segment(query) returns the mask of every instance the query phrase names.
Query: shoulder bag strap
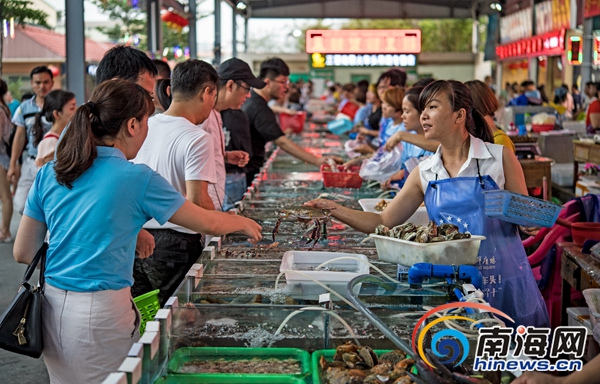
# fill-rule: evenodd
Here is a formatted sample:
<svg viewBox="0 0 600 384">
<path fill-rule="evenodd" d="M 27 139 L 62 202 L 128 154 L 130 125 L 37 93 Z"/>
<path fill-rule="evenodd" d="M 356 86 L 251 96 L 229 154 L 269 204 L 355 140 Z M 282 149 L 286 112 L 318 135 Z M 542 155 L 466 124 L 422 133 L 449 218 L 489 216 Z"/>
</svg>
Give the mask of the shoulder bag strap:
<svg viewBox="0 0 600 384">
<path fill-rule="evenodd" d="M 41 261 L 41 265 L 42 269 L 40 271 L 40 276 L 39 283 L 42 287 L 44 283 L 43 269 L 45 265 L 45 260 L 46 252 L 48 248 L 48 243 L 44 242 L 43 244 L 37 252 L 33 260 L 26 270 L 21 284 L 24 284 L 28 282 L 32 275 L 39 262 Z"/>
</svg>

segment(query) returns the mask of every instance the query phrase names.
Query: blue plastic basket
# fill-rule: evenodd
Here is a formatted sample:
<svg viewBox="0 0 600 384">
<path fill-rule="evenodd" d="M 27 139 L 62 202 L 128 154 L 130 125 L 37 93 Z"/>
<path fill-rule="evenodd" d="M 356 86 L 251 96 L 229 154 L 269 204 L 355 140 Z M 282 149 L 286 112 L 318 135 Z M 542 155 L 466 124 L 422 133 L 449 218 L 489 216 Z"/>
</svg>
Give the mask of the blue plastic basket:
<svg viewBox="0 0 600 384">
<path fill-rule="evenodd" d="M 327 123 L 327 126 L 328 130 L 334 134 L 339 135 L 343 134 L 353 129 L 353 124 L 350 120 L 344 119 L 337 119 Z"/>
<path fill-rule="evenodd" d="M 485 199 L 485 215 L 519 225 L 528 226 L 550 227 L 555 223 L 562 208 L 563 207 L 552 202 L 518 194 L 504 190 L 484 191 Z"/>
</svg>

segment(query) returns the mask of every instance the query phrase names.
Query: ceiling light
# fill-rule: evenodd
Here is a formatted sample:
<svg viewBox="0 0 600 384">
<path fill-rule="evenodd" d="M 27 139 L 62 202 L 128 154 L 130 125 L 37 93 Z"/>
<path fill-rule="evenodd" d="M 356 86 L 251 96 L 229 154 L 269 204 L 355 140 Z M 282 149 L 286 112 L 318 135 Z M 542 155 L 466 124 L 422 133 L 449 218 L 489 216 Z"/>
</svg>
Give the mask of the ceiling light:
<svg viewBox="0 0 600 384">
<path fill-rule="evenodd" d="M 298 29 L 295 29 L 292 33 L 293 36 L 297 38 L 301 36 L 302 35 L 302 31 Z"/>
<path fill-rule="evenodd" d="M 239 10 L 243 10 L 242 11 L 246 9 L 247 7 L 247 5 L 243 2 L 241 1 L 236 4 L 236 8 Z"/>
</svg>

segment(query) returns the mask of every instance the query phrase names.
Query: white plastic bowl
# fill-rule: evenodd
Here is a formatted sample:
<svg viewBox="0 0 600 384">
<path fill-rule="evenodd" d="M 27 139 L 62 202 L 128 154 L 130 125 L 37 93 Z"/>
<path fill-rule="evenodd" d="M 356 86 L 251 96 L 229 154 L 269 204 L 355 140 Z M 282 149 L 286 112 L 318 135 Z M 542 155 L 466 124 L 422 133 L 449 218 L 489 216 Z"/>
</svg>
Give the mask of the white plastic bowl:
<svg viewBox="0 0 600 384">
<path fill-rule="evenodd" d="M 289 251 L 284 253 L 280 269 L 281 272 L 288 270 L 296 270 L 321 282 L 348 282 L 352 279 L 360 275 L 369 274 L 369 266 L 356 260 L 341 260 L 330 263 L 326 265 L 320 270 L 315 271 L 314 268 L 326 261 L 341 257 L 352 257 L 367 261 L 367 256 L 360 254 L 330 252 L 296 251 Z M 289 272 L 285 272 L 286 281 L 300 281 L 311 282 L 310 279 L 297 273 Z M 335 270 L 322 270 L 328 267 Z"/>
<path fill-rule="evenodd" d="M 433 243 L 419 243 L 373 234 L 368 235 L 374 239 L 379 259 L 389 262 L 399 264 L 406 266 L 410 266 L 421 262 L 442 265 L 474 265 L 477 261 L 477 257 L 481 241 L 485 239 L 485 236 L 473 236 L 468 239 L 455 240 Z"/>
</svg>

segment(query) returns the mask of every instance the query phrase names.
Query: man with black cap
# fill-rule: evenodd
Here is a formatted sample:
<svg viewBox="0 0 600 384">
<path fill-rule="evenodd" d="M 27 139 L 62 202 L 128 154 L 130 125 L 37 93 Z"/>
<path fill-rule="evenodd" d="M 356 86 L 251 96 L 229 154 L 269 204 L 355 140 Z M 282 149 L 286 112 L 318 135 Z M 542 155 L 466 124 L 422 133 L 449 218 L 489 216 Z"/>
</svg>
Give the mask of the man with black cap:
<svg viewBox="0 0 600 384">
<path fill-rule="evenodd" d="M 232 58 L 224 62 L 218 67 L 219 81 L 219 90 L 215 107 L 211 112 L 207 120 L 202 124 L 202 128 L 211 135 L 214 144 L 215 160 L 216 183 L 210 185 L 208 191 L 216 210 L 222 210 L 225 203 L 225 195 L 226 174 L 225 163 L 243 167 L 249 162 L 249 153 L 242 151 L 225 151 L 229 137 L 225 137 L 220 112 L 227 109 L 239 110 L 250 94 L 251 88 L 261 89 L 267 84 L 255 77 L 247 63 L 237 58 Z"/>
</svg>

